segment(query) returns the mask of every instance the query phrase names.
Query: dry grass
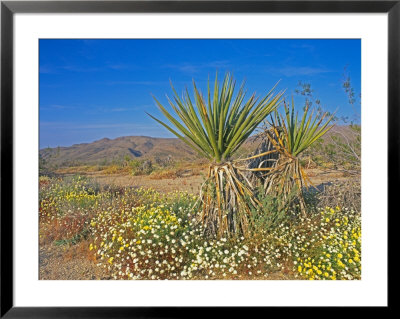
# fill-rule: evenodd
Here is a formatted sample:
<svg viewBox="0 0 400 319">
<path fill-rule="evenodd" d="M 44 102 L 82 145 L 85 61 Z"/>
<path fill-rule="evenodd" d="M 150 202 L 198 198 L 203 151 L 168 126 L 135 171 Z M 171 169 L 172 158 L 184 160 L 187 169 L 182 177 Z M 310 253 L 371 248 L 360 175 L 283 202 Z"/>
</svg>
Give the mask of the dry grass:
<svg viewBox="0 0 400 319">
<path fill-rule="evenodd" d="M 319 207 L 324 207 L 326 206 L 333 207 L 337 206 L 346 207 L 353 209 L 357 212 L 361 212 L 361 181 L 359 177 L 343 180 L 339 180 L 323 184 L 320 185 L 319 190 L 322 191 L 318 196 Z"/>
<path fill-rule="evenodd" d="M 165 179 L 169 179 L 184 178 L 194 176 L 198 176 L 206 173 L 207 165 L 202 163 L 182 163 L 172 168 L 159 169 L 151 173 L 149 176 L 150 179 L 159 180 Z"/>
<path fill-rule="evenodd" d="M 203 182 L 203 175 L 205 176 L 206 167 L 203 165 L 196 166 L 193 164 L 192 168 L 186 169 L 187 168 L 167 169 L 154 172 L 150 175 L 145 175 L 133 176 L 128 173 L 104 174 L 104 171 L 89 172 L 81 175 L 88 175 L 101 185 L 114 185 L 122 187 L 137 187 L 152 188 L 160 192 L 168 192 L 172 190 L 184 191 L 188 191 L 194 194 L 198 194 L 199 189 Z M 323 183 L 337 181 L 345 181 L 349 179 L 345 172 L 332 170 L 324 170 L 316 168 L 317 169 L 307 169 L 305 170 L 311 181 L 316 186 Z M 73 173 L 64 173 L 64 175 L 73 175 Z"/>
<path fill-rule="evenodd" d="M 63 167 L 55 170 L 54 173 L 63 175 L 64 174 L 82 174 L 96 172 L 102 171 L 104 168 L 103 166 L 97 165 L 82 165 L 80 166 Z"/>
</svg>

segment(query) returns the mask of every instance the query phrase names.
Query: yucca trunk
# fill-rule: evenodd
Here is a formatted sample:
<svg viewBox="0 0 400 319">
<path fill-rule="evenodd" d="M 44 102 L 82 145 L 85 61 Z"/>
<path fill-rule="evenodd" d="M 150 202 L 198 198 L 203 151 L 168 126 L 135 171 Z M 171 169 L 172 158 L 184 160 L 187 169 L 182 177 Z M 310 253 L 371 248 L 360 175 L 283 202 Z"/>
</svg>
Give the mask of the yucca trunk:
<svg viewBox="0 0 400 319">
<path fill-rule="evenodd" d="M 247 163 L 247 167 L 251 169 L 263 168 L 267 168 L 271 169 L 275 167 L 276 163 L 279 158 L 279 154 L 276 150 L 273 143 L 269 139 L 266 134 L 271 129 L 265 128 L 265 131 L 257 135 L 256 139 L 262 139 L 259 145 L 253 154 L 254 156 L 250 157 Z M 253 184 L 257 184 L 259 180 L 263 181 L 267 171 L 252 171 L 247 174 L 249 179 Z M 274 136 L 274 132 L 271 132 L 272 136 Z M 260 154 L 265 154 L 267 155 L 260 156 Z"/>
<path fill-rule="evenodd" d="M 200 197 L 202 205 L 202 211 L 200 219 L 209 235 L 220 237 L 224 236 L 243 235 L 248 236 L 251 232 L 252 227 L 251 220 L 251 214 L 260 209 L 260 202 L 256 199 L 252 185 L 245 175 L 243 170 L 244 168 L 239 167 L 233 162 L 228 162 L 210 165 L 208 171 L 207 179 L 201 188 Z"/>
<path fill-rule="evenodd" d="M 304 188 L 306 184 L 304 180 L 308 179 L 301 166 L 298 158 L 289 158 L 281 156 L 271 171 L 264 177 L 264 189 L 266 194 L 280 195 L 286 205 L 293 194 L 296 195 L 303 217 L 306 213 L 306 209 L 303 193 Z"/>
</svg>

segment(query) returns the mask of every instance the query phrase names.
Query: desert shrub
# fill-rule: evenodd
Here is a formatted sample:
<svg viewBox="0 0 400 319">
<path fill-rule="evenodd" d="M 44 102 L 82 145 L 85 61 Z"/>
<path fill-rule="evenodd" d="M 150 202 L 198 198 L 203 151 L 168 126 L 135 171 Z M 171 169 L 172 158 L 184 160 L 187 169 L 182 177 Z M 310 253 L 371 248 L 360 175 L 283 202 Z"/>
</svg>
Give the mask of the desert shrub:
<svg viewBox="0 0 400 319">
<path fill-rule="evenodd" d="M 154 169 L 153 164 L 151 160 L 146 160 L 142 162 L 141 169 L 143 173 L 147 175 L 151 173 Z"/>
<path fill-rule="evenodd" d="M 335 124 L 343 128 L 338 127 L 332 130 L 330 135 L 320 139 L 303 154 L 310 158 L 319 166 L 323 168 L 340 168 L 359 175 L 361 163 L 361 121 L 360 110 L 361 102 L 360 97 L 362 96 L 357 97 L 350 78 L 345 68 L 342 81 L 342 87 L 348 99 L 348 106 L 350 106 L 353 112 L 352 119 L 348 117 L 340 117 L 334 116 L 334 120 Z M 318 106 L 319 113 L 323 111 L 323 107 L 320 100 L 314 97 L 314 91 L 311 87 L 310 83 L 299 82 L 298 89 L 295 90 L 296 94 L 303 96 L 305 99 L 305 106 L 314 104 Z"/>
<path fill-rule="evenodd" d="M 151 174 L 154 170 L 154 167 L 151 160 L 143 160 L 145 161 L 139 160 L 134 159 L 129 161 L 127 165 L 130 169 L 130 173 L 134 176 L 143 175 L 147 175 Z"/>
<path fill-rule="evenodd" d="M 140 175 L 140 170 L 141 162 L 138 160 L 133 159 L 128 162 L 128 165 L 131 170 L 131 174 L 135 176 L 138 175 Z"/>
<path fill-rule="evenodd" d="M 164 156 L 156 156 L 154 159 L 155 163 L 160 167 L 163 168 L 170 167 L 175 165 L 175 162 L 172 156 L 170 155 L 166 155 Z"/>
<path fill-rule="evenodd" d="M 283 194 L 278 192 L 266 194 L 262 185 L 260 185 L 257 195 L 257 199 L 262 203 L 262 211 L 256 210 L 252 210 L 252 221 L 254 225 L 254 231 L 256 232 L 273 231 L 280 224 L 287 222 L 299 213 L 299 206 L 297 194 L 299 194 L 295 186 L 289 194 Z"/>
<path fill-rule="evenodd" d="M 103 171 L 104 174 L 106 174 L 110 175 L 120 173 L 123 169 L 120 165 L 114 164 L 107 166 Z"/>
<path fill-rule="evenodd" d="M 173 179 L 177 178 L 177 170 L 175 169 L 159 169 L 161 170 L 156 170 L 151 173 L 150 175 L 150 179 Z"/>
<path fill-rule="evenodd" d="M 49 170 L 48 167 L 48 161 L 44 158 L 42 154 L 39 154 L 39 176 L 46 175 L 47 175 Z"/>
<path fill-rule="evenodd" d="M 361 212 L 361 182 L 359 178 L 350 178 L 343 181 L 336 181 L 323 184 L 319 185 L 318 190 L 312 189 L 309 190 L 309 197 L 310 201 L 313 201 L 313 205 L 319 208 L 340 206 L 349 208 L 357 212 Z"/>
<path fill-rule="evenodd" d="M 84 167 L 84 171 L 89 172 L 97 172 L 102 170 L 102 167 L 98 165 L 88 165 Z"/>
<path fill-rule="evenodd" d="M 323 139 L 319 139 L 317 142 L 304 152 L 303 159 L 306 163 L 308 160 L 314 162 L 318 167 L 325 168 L 343 169 L 352 173 L 360 172 L 361 158 L 361 126 L 352 124 L 345 127 L 345 133 L 340 132 L 340 130 L 333 131 L 330 135 Z"/>
<path fill-rule="evenodd" d="M 150 179 L 169 179 L 182 178 L 192 176 L 198 176 L 207 169 L 207 165 L 202 162 L 198 161 L 196 162 L 173 162 L 167 166 L 154 166 L 153 170 L 150 174 Z"/>
<path fill-rule="evenodd" d="M 340 163 L 345 169 L 350 170 L 360 170 L 361 162 L 361 125 L 352 124 L 348 126 L 349 130 L 347 135 L 340 133 L 333 134 L 330 138 L 331 138 L 330 142 L 327 146 L 335 150 L 335 155 L 332 159 Z"/>
</svg>

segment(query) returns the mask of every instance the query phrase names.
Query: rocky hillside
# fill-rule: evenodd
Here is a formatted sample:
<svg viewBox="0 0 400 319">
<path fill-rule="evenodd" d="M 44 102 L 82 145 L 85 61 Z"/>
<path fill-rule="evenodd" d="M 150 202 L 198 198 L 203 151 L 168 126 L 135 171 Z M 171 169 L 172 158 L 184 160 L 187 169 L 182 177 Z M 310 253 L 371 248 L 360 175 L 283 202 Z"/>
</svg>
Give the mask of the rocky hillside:
<svg viewBox="0 0 400 319">
<path fill-rule="evenodd" d="M 146 159 L 163 158 L 170 156 L 177 160 L 185 159 L 192 160 L 198 157 L 195 151 L 194 151 L 184 143 L 178 139 L 174 138 L 157 138 L 141 136 L 129 136 L 113 139 L 103 138 L 103 139 L 89 143 L 76 144 L 69 147 L 46 148 L 40 150 L 40 154 L 43 159 L 47 161 L 60 166 L 64 166 L 84 164 L 108 164 L 113 162 L 123 160 L 125 157 Z"/>
<path fill-rule="evenodd" d="M 63 166 L 72 166 L 88 164 L 96 164 L 105 165 L 114 162 L 120 162 L 127 156 L 132 159 L 148 159 L 153 160 L 157 158 L 161 159 L 165 159 L 169 157 L 177 161 L 191 161 L 199 159 L 198 154 L 180 140 L 176 138 L 157 138 L 142 136 L 127 136 L 114 139 L 104 138 L 100 140 L 89 143 L 76 144 L 68 147 L 45 148 L 40 150 L 40 156 L 48 163 L 52 165 Z M 241 148 L 238 153 L 243 156 L 247 155 L 254 151 L 259 144 L 259 140 L 254 141 L 254 138 L 249 138 Z M 331 130 L 324 139 L 330 141 L 327 137 L 331 134 L 342 136 L 352 139 L 351 132 L 348 127 L 339 126 Z"/>
</svg>

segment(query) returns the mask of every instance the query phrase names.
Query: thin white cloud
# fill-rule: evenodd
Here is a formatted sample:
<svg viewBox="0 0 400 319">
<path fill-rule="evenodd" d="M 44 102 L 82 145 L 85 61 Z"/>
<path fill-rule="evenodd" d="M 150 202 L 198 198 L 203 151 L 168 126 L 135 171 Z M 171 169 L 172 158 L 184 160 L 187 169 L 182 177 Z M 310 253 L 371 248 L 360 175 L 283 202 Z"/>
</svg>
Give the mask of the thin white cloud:
<svg viewBox="0 0 400 319">
<path fill-rule="evenodd" d="M 161 85 L 168 84 L 168 82 L 166 81 L 108 81 L 104 83 L 107 85 L 143 85 L 147 86 L 156 85 Z"/>
<path fill-rule="evenodd" d="M 202 70 L 211 68 L 214 69 L 227 68 L 231 65 L 229 61 L 225 60 L 222 60 L 218 61 L 214 61 L 203 63 L 197 63 L 199 64 L 193 63 L 185 62 L 178 64 L 168 64 L 164 65 L 164 68 L 169 68 L 176 69 L 182 72 L 187 73 L 196 73 L 201 71 Z"/>
<path fill-rule="evenodd" d="M 107 107 L 103 106 L 91 107 L 84 112 L 87 114 L 106 113 L 112 113 L 127 112 L 138 111 L 146 109 L 153 106 L 147 105 L 140 105 L 138 106 L 118 107 Z"/>
<path fill-rule="evenodd" d="M 315 50 L 315 46 L 314 45 L 302 43 L 303 44 L 292 44 L 291 47 L 297 49 L 305 49 L 310 51 L 314 51 Z"/>
<path fill-rule="evenodd" d="M 55 104 L 50 104 L 52 105 L 44 106 L 40 106 L 40 110 L 60 110 L 73 109 L 77 108 L 74 106 L 65 105 Z"/>
<path fill-rule="evenodd" d="M 57 70 L 56 69 L 49 66 L 45 66 L 41 65 L 39 68 L 39 73 L 44 74 L 53 74 L 57 73 Z"/>
<path fill-rule="evenodd" d="M 60 67 L 61 69 L 73 72 L 81 73 L 92 72 L 96 72 L 101 70 L 104 68 L 96 67 L 83 67 L 72 65 L 68 65 Z"/>
<path fill-rule="evenodd" d="M 136 70 L 137 66 L 126 64 L 117 63 L 115 64 L 108 64 L 107 67 L 114 70 L 126 70 L 135 68 Z"/>
<path fill-rule="evenodd" d="M 86 114 L 107 113 L 115 113 L 122 112 L 137 111 L 147 109 L 153 106 L 149 105 L 144 105 L 125 107 L 117 107 L 95 106 L 90 106 L 90 108 L 85 108 L 82 106 L 73 106 L 67 105 L 51 104 L 53 105 L 45 106 L 40 106 L 40 110 L 43 111 L 54 111 L 63 110 L 80 109 L 84 110 Z"/>
<path fill-rule="evenodd" d="M 80 73 L 98 72 L 104 70 L 113 70 L 117 71 L 122 70 L 134 69 L 139 68 L 134 65 L 122 64 L 106 64 L 106 65 L 90 67 L 73 65 L 61 65 L 57 66 L 41 65 L 38 71 L 43 74 L 56 74 L 60 72 L 65 71 Z"/>
<path fill-rule="evenodd" d="M 120 107 L 121 108 L 112 108 L 107 111 L 112 112 L 122 112 L 128 111 L 132 110 L 128 108 L 124 108 Z"/>
<path fill-rule="evenodd" d="M 315 75 L 332 72 L 331 70 L 321 67 L 307 67 L 309 66 L 302 67 L 289 66 L 281 68 L 276 68 L 269 70 L 272 72 L 281 74 L 287 77 L 300 76 L 304 76 Z"/>
<path fill-rule="evenodd" d="M 83 130 L 87 130 L 110 129 L 118 129 L 145 130 L 150 128 L 154 129 L 159 127 L 156 125 L 134 124 L 130 123 L 102 123 L 84 124 L 80 124 L 68 122 L 53 122 L 40 122 L 40 127 L 43 128 L 50 129 Z"/>
</svg>

